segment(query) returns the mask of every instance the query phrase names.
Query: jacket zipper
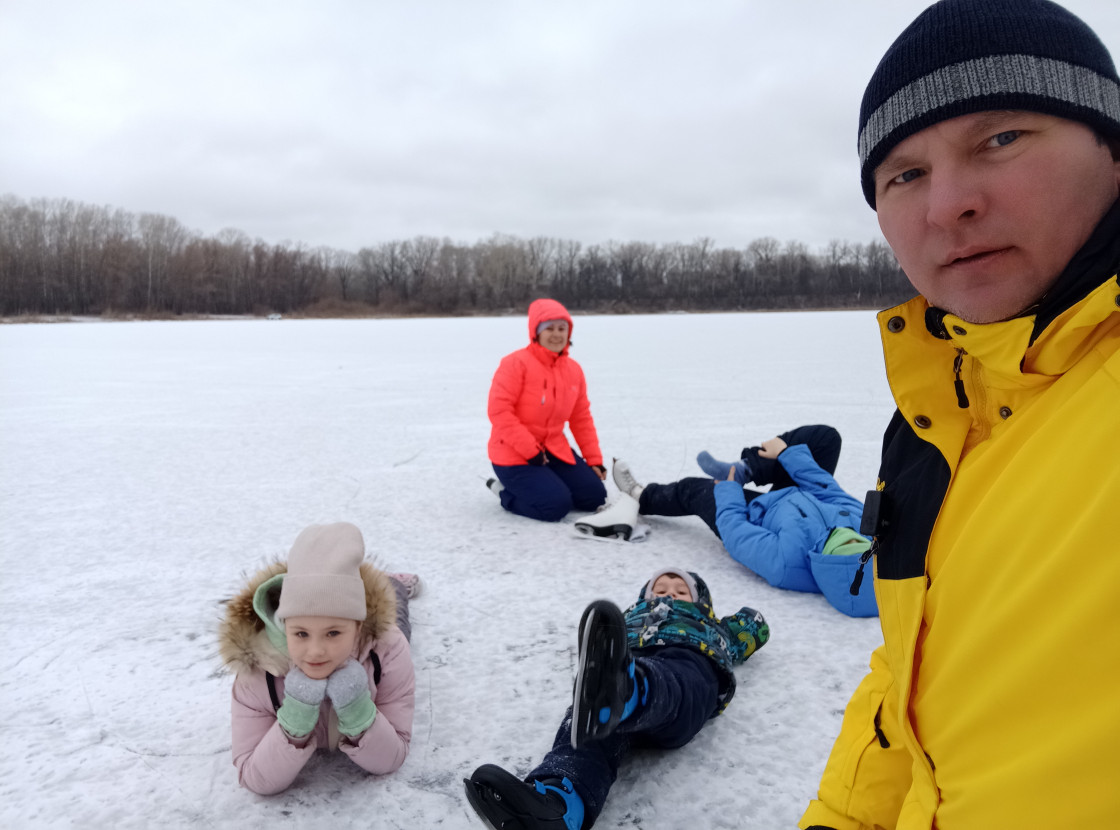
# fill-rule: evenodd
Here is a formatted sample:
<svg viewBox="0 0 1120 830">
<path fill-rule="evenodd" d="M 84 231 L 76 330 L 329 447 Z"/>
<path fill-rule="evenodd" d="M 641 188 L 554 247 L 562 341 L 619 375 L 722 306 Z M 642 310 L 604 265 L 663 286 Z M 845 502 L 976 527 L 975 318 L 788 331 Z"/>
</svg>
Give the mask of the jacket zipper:
<svg viewBox="0 0 1120 830">
<path fill-rule="evenodd" d="M 969 400 L 966 393 L 964 383 L 961 375 L 963 363 L 963 358 L 966 353 L 963 349 L 957 348 L 957 354 L 954 360 L 954 387 L 957 395 L 958 407 L 966 410 L 969 406 Z"/>
<path fill-rule="evenodd" d="M 890 747 L 890 743 L 882 729 L 881 723 L 882 709 L 881 702 L 874 718 L 873 725 L 874 731 L 881 747 L 885 749 Z"/>
<path fill-rule="evenodd" d="M 860 588 L 863 580 L 865 565 L 877 551 L 878 544 L 877 537 L 872 539 L 871 547 L 861 555 L 858 567 L 849 589 L 850 595 L 855 596 L 859 595 Z"/>
</svg>

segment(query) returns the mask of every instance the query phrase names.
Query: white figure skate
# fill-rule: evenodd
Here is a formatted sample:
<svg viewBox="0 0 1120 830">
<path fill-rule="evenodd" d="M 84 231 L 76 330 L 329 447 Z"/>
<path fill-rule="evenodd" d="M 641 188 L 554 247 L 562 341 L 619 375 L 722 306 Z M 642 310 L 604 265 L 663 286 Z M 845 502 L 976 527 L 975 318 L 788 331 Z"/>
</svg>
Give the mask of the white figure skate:
<svg viewBox="0 0 1120 830">
<path fill-rule="evenodd" d="M 574 527 L 579 533 L 590 536 L 612 538 L 630 541 L 638 525 L 639 506 L 637 500 L 625 493 L 621 493 L 613 503 L 575 522 Z"/>
</svg>

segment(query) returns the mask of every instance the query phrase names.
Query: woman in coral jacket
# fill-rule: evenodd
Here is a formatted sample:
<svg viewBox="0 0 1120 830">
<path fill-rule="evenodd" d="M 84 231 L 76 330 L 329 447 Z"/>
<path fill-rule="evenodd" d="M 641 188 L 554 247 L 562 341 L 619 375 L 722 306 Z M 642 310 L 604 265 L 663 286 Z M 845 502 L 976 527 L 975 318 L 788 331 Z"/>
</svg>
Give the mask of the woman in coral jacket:
<svg viewBox="0 0 1120 830">
<path fill-rule="evenodd" d="M 585 378 L 580 365 L 568 356 L 573 319 L 561 303 L 550 299 L 537 299 L 528 309 L 529 345 L 504 357 L 494 375 L 488 399 L 488 414 L 492 427 L 487 451 L 497 477 L 486 482 L 489 488 L 498 495 L 504 508 L 516 514 L 545 521 L 558 521 L 573 509 L 592 512 L 606 501 L 605 470 L 587 395 Z M 564 431 L 566 424 L 579 446 L 582 457 L 571 449 Z"/>
</svg>

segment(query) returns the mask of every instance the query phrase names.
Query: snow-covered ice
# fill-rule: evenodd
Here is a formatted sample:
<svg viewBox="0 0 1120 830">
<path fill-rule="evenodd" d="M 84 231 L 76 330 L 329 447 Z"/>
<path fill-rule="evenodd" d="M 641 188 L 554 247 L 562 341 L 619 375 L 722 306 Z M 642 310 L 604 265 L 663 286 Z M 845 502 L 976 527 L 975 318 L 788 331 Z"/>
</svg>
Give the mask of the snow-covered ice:
<svg viewBox="0 0 1120 830">
<path fill-rule="evenodd" d="M 499 358 L 527 342 L 525 318 L 266 322 L 262 320 L 0 325 L 0 623 L 7 655 L 0 682 L 5 750 L 0 756 L 0 827 L 300 827 L 481 828 L 464 799 L 461 780 L 484 761 L 524 774 L 548 748 L 570 696 L 579 613 L 599 596 L 628 605 L 650 571 L 675 562 L 707 578 L 720 615 L 750 604 L 764 613 L 772 628 L 771 642 L 737 671 L 739 690 L 727 711 L 680 751 L 640 753 L 624 766 L 597 828 L 790 828 L 812 797 L 846 703 L 881 638 L 877 621 L 845 618 L 819 596 L 775 590 L 731 559 L 698 518 L 650 518 L 651 536 L 641 544 L 596 544 L 576 535 L 570 523 L 538 523 L 505 513 L 483 483 L 488 474 L 486 395 Z M 369 778 L 339 754 L 314 760 L 288 792 L 263 798 L 238 787 L 230 756 L 229 677 L 220 670 L 215 637 L 223 600 L 241 586 L 242 575 L 286 550 L 307 523 L 353 520 L 382 567 L 422 573 L 426 591 L 412 606 L 417 699 L 411 754 L 398 774 Z M 584 366 L 604 454 L 627 459 L 641 481 L 700 475 L 693 459 L 704 448 L 724 457 L 798 423 L 831 422 L 845 437 L 836 478 L 857 497 L 874 485 L 881 434 L 892 411 L 872 312 L 575 317 L 573 355 Z"/>
</svg>

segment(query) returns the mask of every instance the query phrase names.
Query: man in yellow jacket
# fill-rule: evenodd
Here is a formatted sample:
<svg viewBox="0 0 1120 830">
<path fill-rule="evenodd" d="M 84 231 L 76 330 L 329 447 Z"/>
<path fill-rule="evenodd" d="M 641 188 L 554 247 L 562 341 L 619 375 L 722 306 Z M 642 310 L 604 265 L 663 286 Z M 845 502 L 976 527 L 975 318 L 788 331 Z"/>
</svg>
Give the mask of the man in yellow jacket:
<svg viewBox="0 0 1120 830">
<path fill-rule="evenodd" d="M 879 316 L 888 377 L 898 408 L 885 434 L 879 482 L 866 504 L 863 531 L 873 537 L 875 585 L 885 643 L 871 656 L 871 669 L 849 703 L 817 794 L 800 821 L 800 828 L 863 829 L 1120 827 L 1120 380 L 1120 81 L 1109 52 L 1086 24 L 1049 0 L 942 0 L 919 16 L 890 47 L 863 96 L 859 142 L 863 190 L 892 249 L 920 296 Z"/>
</svg>

